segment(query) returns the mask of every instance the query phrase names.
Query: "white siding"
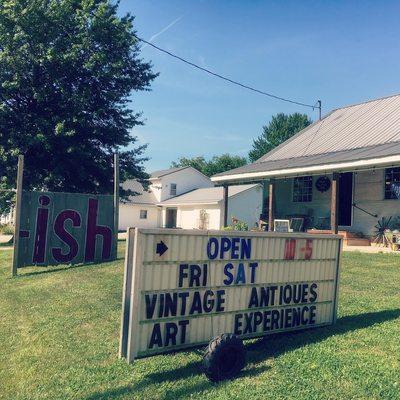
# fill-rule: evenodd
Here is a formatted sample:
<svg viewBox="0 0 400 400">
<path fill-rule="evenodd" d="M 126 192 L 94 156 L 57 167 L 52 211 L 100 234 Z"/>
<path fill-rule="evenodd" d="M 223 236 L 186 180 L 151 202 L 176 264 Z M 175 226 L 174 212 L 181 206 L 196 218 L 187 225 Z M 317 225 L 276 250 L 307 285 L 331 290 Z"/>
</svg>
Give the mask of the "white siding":
<svg viewBox="0 0 400 400">
<path fill-rule="evenodd" d="M 262 213 L 262 207 L 263 195 L 261 186 L 256 186 L 256 187 L 249 189 L 234 196 L 228 199 L 228 226 L 230 223 L 233 216 L 241 221 L 245 221 L 250 229 L 254 227 L 255 223 L 259 221 L 260 214 Z M 221 204 L 221 211 L 223 208 L 223 201 Z M 221 227 L 223 222 L 221 219 Z"/>
<path fill-rule="evenodd" d="M 185 229 L 199 229 L 200 215 L 200 211 L 203 210 L 208 214 L 208 229 L 220 229 L 223 223 L 223 203 L 222 201 L 215 205 L 181 205 L 174 207 L 163 207 L 162 214 L 162 226 L 165 226 L 166 220 L 166 208 L 177 208 L 177 227 Z M 257 186 L 229 198 L 228 205 L 228 224 L 230 224 L 232 216 L 247 223 L 250 228 L 254 227 L 255 223 L 258 222 L 262 207 L 262 188 Z"/>
<path fill-rule="evenodd" d="M 189 191 L 200 188 L 213 187 L 214 185 L 211 180 L 202 174 L 198 171 L 192 168 L 189 168 L 167 175 L 163 177 L 159 180 L 154 183 L 155 186 L 162 186 L 162 191 L 155 193 L 153 189 L 158 201 L 163 201 L 175 196 L 170 196 L 170 187 L 171 183 L 175 183 L 177 187 L 176 195 L 178 196 Z M 159 196 L 160 200 L 158 200 Z"/>
<path fill-rule="evenodd" d="M 153 228 L 160 227 L 160 210 L 157 206 L 134 204 L 120 204 L 119 211 L 119 230 L 125 230 L 129 227 L 149 228 Z M 140 210 L 147 210 L 147 219 L 140 219 Z"/>
<path fill-rule="evenodd" d="M 286 219 L 288 215 L 299 214 L 309 215 L 314 218 L 314 225 L 318 223 L 319 218 L 330 218 L 331 187 L 327 192 L 321 192 L 316 189 L 315 184 L 317 180 L 320 176 L 313 176 L 312 197 L 312 202 L 293 202 L 293 178 L 283 179 L 277 180 L 275 195 L 275 218 L 280 219 Z M 329 178 L 332 182 L 332 175 L 327 174 Z"/>
<path fill-rule="evenodd" d="M 370 171 L 362 172 L 358 172 L 355 174 L 354 197 L 354 202 L 360 207 L 373 214 L 378 214 L 377 219 L 356 208 L 353 211 L 353 221 L 352 230 L 361 232 L 367 235 L 373 235 L 375 229 L 374 227 L 380 218 L 385 217 L 393 217 L 400 216 L 400 200 L 388 200 L 384 199 L 384 170 L 377 170 L 374 172 Z"/>
<path fill-rule="evenodd" d="M 156 198 L 157 202 L 160 202 L 162 197 L 161 195 L 162 193 L 162 181 L 160 180 L 155 180 L 150 183 L 149 188 Z"/>
<path fill-rule="evenodd" d="M 353 202 L 360 207 L 372 214 L 378 214 L 376 218 L 354 207 L 352 223 L 351 227 L 344 227 L 345 230 L 362 233 L 368 236 L 372 236 L 375 230 L 375 226 L 381 217 L 393 217 L 400 216 L 400 200 L 388 200 L 384 199 L 384 168 L 374 171 L 369 171 L 355 172 L 353 180 Z M 307 214 L 311 208 L 314 219 L 314 225 L 318 222 L 318 218 L 323 217 L 330 218 L 331 189 L 323 193 L 319 192 L 315 187 L 315 183 L 318 177 L 314 175 L 313 180 L 313 201 L 306 203 L 296 203 L 292 201 L 292 195 L 293 179 L 277 180 L 275 201 L 276 209 L 275 218 L 286 218 L 287 215 L 299 213 Z M 331 175 L 328 176 L 332 179 Z"/>
<path fill-rule="evenodd" d="M 178 213 L 177 220 L 178 226 L 184 229 L 200 229 L 200 215 L 202 209 L 206 214 L 208 222 L 206 228 L 207 229 L 220 229 L 220 219 L 221 211 L 219 205 L 206 205 L 202 206 L 182 206 L 178 208 Z"/>
</svg>

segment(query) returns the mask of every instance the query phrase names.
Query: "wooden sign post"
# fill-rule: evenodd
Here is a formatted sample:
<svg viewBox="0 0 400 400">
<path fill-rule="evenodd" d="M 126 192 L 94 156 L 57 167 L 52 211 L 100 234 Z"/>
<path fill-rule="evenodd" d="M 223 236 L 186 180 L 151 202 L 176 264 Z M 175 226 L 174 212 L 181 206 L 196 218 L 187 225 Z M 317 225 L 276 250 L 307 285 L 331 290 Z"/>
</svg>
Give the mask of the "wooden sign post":
<svg viewBox="0 0 400 400">
<path fill-rule="evenodd" d="M 118 153 L 115 153 L 114 156 L 114 234 L 116 235 L 115 242 L 115 254 L 117 254 L 118 239 L 119 217 L 119 186 L 120 182 L 119 175 L 119 157 Z"/>
<path fill-rule="evenodd" d="M 17 179 L 16 194 L 16 198 L 14 218 L 14 227 L 13 250 L 13 256 L 12 271 L 11 269 L 12 276 L 16 276 L 17 272 L 18 264 L 17 265 L 19 246 L 20 227 L 21 215 L 21 205 L 23 185 L 24 156 L 19 154 L 18 159 Z"/>
</svg>

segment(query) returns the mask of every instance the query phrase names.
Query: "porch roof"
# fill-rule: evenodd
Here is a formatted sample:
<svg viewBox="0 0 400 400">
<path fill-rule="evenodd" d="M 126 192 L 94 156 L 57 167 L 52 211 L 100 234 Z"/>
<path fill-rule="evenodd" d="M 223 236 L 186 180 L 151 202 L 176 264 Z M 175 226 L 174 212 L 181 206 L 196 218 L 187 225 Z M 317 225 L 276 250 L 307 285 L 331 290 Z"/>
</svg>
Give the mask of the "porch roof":
<svg viewBox="0 0 400 400">
<path fill-rule="evenodd" d="M 367 169 L 376 168 L 400 164 L 400 142 L 366 147 L 339 152 L 335 152 L 295 158 L 252 163 L 211 177 L 214 182 L 247 180 L 255 180 L 265 178 L 284 177 L 304 175 L 323 174 L 331 172 L 353 171 Z"/>
<path fill-rule="evenodd" d="M 211 178 L 214 182 L 253 180 L 283 176 L 292 176 L 356 170 L 388 166 L 400 163 L 400 95 L 396 95 L 338 109 L 333 111 L 320 120 L 307 127 L 282 144 L 251 164 L 215 175 Z"/>
</svg>

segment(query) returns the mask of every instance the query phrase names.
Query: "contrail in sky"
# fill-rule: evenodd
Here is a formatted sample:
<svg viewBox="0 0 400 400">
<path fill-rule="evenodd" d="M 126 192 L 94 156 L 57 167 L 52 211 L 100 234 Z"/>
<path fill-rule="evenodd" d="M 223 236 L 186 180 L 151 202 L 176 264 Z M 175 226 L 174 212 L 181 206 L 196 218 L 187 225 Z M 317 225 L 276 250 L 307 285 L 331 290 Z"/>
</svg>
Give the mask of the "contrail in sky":
<svg viewBox="0 0 400 400">
<path fill-rule="evenodd" d="M 168 30 L 172 27 L 183 18 L 183 15 L 173 21 L 156 34 L 152 35 L 148 41 L 151 42 L 159 36 Z M 144 44 L 142 47 L 142 49 L 143 49 L 148 46 L 148 44 Z"/>
</svg>

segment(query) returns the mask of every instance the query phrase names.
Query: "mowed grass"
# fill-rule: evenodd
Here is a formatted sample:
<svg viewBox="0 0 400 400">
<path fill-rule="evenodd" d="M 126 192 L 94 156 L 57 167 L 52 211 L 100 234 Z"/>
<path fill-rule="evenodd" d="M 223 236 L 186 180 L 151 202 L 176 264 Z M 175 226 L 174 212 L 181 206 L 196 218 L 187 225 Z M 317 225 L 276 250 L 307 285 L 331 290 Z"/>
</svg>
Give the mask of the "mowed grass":
<svg viewBox="0 0 400 400">
<path fill-rule="evenodd" d="M 210 383 L 200 371 L 202 351 L 196 350 L 142 359 L 129 366 L 117 357 L 120 321 L 123 268 L 123 244 L 120 244 L 118 261 L 99 265 L 64 268 L 36 268 L 24 269 L 19 277 L 12 279 L 9 275 L 12 251 L 0 249 L 0 398 L 9 400 L 26 399 L 85 399 L 283 399 L 400 399 L 400 255 L 345 253 L 342 264 L 338 323 L 334 326 L 290 334 L 283 334 L 247 342 L 248 364 L 238 379 L 217 384 Z"/>
</svg>

